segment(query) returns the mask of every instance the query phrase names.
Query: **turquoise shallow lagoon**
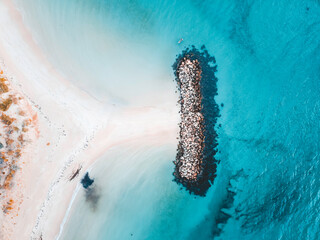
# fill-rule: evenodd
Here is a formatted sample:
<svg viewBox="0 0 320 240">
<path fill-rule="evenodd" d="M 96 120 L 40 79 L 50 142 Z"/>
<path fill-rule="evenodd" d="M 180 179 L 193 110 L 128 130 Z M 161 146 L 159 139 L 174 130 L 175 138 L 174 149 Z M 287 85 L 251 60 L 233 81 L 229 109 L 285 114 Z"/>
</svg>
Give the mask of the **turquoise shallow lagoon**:
<svg viewBox="0 0 320 240">
<path fill-rule="evenodd" d="M 177 55 L 187 46 L 205 44 L 209 52 L 217 58 L 218 95 L 216 101 L 223 104 L 220 119 L 218 157 L 221 161 L 215 183 L 205 198 L 194 197 L 172 182 L 172 175 L 176 146 L 153 147 L 132 145 L 112 149 L 104 158 L 93 166 L 90 173 L 95 179 L 99 198 L 95 207 L 85 200 L 85 191 L 80 189 L 61 239 L 155 239 L 316 239 L 320 238 L 319 220 L 320 202 L 319 158 L 320 80 L 320 6 L 319 1 L 309 0 L 258 1 L 206 0 L 199 1 L 101 0 L 15 0 L 30 25 L 35 38 L 44 49 L 50 59 L 67 77 L 102 101 L 125 105 L 159 106 L 163 104 L 175 106 L 175 86 L 171 67 Z M 181 37 L 185 40 L 181 44 L 177 43 Z"/>
<path fill-rule="evenodd" d="M 191 196 L 188 192 L 180 190 L 179 185 L 172 183 L 172 158 L 175 154 L 176 147 L 171 145 L 153 146 L 143 146 L 135 144 L 126 144 L 113 148 L 94 165 L 90 173 L 95 178 L 94 192 L 89 195 L 81 188 L 70 214 L 71 216 L 60 239 L 177 239 L 189 239 L 190 232 L 185 229 L 192 229 L 202 221 L 204 215 L 210 213 L 209 208 L 214 193 L 211 191 L 206 198 Z M 223 188 L 218 188 L 213 191 L 218 195 L 223 196 Z M 208 234 L 204 232 L 200 234 Z"/>
</svg>

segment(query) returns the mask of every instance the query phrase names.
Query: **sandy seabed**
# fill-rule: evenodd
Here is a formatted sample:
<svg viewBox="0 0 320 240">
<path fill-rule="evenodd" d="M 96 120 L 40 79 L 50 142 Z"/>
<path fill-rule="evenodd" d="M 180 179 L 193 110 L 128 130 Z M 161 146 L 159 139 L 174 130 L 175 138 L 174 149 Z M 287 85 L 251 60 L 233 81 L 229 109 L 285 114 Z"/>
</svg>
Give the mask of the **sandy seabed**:
<svg viewBox="0 0 320 240">
<path fill-rule="evenodd" d="M 0 198 L 2 209 L 9 199 L 13 199 L 9 211 L 1 211 L 0 220 L 1 227 L 0 239 L 53 239 L 57 238 L 66 220 L 65 216 L 73 195 L 82 176 L 90 166 L 113 146 L 133 141 L 143 142 L 150 142 L 150 138 L 154 139 L 153 144 L 169 143 L 176 144 L 179 117 L 175 98 L 167 100 L 173 104 L 167 104 L 156 106 L 133 107 L 102 103 L 75 86 L 57 71 L 47 59 L 33 39 L 30 32 L 24 23 L 21 14 L 16 9 L 11 0 L 2 0 L 0 4 L 0 69 L 6 77 L 13 91 L 20 96 L 23 102 L 20 106 L 34 118 L 31 131 L 25 132 L 25 137 L 28 141 L 22 150 L 20 159 L 17 163 L 18 169 L 13 177 L 10 189 L 0 190 L 6 192 Z M 70 182 L 70 178 L 80 166 L 82 167 L 79 176 Z"/>
</svg>

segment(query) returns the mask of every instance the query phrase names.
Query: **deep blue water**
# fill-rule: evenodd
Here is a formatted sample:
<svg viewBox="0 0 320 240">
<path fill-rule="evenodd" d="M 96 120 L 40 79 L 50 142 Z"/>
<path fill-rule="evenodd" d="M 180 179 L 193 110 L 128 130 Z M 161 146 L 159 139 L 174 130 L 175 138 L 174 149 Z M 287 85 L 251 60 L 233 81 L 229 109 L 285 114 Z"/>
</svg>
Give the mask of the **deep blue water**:
<svg viewBox="0 0 320 240">
<path fill-rule="evenodd" d="M 92 169 L 102 196 L 96 210 L 90 209 L 84 199 L 84 192 L 80 193 L 76 204 L 80 210 L 73 214 L 65 230 L 64 239 L 198 239 L 320 239 L 319 217 L 320 205 L 319 157 L 320 109 L 320 4 L 318 0 L 248 1 L 215 0 L 171 1 L 130 0 L 126 1 L 86 0 L 55 1 L 43 0 L 16 0 L 34 29 L 34 36 L 44 48 L 54 64 L 63 63 L 62 71 L 73 77 L 78 84 L 92 92 L 126 104 L 141 96 L 139 104 L 148 105 L 150 98 L 148 92 L 164 91 L 171 95 L 173 75 L 171 67 L 177 55 L 187 46 L 204 44 L 217 61 L 218 93 L 216 100 L 219 104 L 223 103 L 220 119 L 218 157 L 221 161 L 215 183 L 205 198 L 191 196 L 172 182 L 173 160 L 175 156 L 175 146 L 164 146 L 156 149 L 145 146 L 126 146 L 112 153 L 112 159 L 119 159 L 119 165 L 110 160 L 105 166 L 105 172 L 112 167 L 112 173 L 124 168 L 122 161 L 133 161 L 132 170 L 121 176 L 113 178 L 99 174 L 102 167 Z M 180 37 L 184 39 L 181 45 L 176 44 Z M 166 98 L 158 98 L 159 103 Z"/>
</svg>

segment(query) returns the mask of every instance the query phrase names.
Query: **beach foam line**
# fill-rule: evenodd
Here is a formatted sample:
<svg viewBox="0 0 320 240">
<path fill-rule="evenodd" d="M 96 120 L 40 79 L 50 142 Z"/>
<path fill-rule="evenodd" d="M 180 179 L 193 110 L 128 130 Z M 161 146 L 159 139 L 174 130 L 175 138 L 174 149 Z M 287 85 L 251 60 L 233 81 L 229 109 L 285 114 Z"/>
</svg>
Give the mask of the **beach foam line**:
<svg viewBox="0 0 320 240">
<path fill-rule="evenodd" d="M 59 240 L 63 232 L 63 230 L 68 218 L 73 205 L 74 200 L 75 200 L 77 195 L 81 188 L 81 185 L 82 184 L 78 183 L 76 188 L 73 193 L 71 200 L 66 211 L 65 215 L 61 224 L 60 225 L 59 233 L 58 234 L 55 239 L 58 240 Z"/>
</svg>

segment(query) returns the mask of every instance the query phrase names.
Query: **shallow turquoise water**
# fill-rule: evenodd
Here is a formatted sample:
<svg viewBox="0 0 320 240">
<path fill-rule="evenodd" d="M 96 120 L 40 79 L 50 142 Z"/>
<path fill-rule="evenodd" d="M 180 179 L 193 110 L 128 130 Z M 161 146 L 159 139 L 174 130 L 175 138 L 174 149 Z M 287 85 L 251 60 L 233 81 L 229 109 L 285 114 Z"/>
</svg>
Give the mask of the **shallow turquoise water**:
<svg viewBox="0 0 320 240">
<path fill-rule="evenodd" d="M 151 99 L 147 92 L 163 91 L 170 95 L 174 87 L 171 67 L 176 55 L 186 46 L 193 44 L 197 46 L 205 44 L 210 53 L 216 57 L 218 68 L 218 103 L 222 103 L 219 133 L 219 158 L 221 162 L 216 181 L 206 198 L 193 198 L 171 181 L 172 161 L 175 156 L 175 146 L 163 147 L 159 149 L 127 146 L 127 151 L 121 153 L 113 152 L 113 159 L 137 161 L 142 165 L 124 174 L 118 185 L 101 177 L 97 167 L 91 171 L 96 177 L 96 183 L 101 189 L 101 196 L 95 212 L 85 202 L 82 191 L 77 200 L 78 212 L 73 214 L 65 231 L 64 239 L 275 239 L 319 239 L 320 184 L 319 179 L 319 136 L 320 34 L 320 2 L 314 0 L 252 1 L 153 1 L 133 0 L 129 1 L 39 0 L 16 0 L 18 6 L 22 7 L 37 39 L 53 62 L 77 83 L 95 95 L 125 104 L 129 104 L 141 95 L 138 104 L 148 105 Z M 112 168 L 116 172 L 124 167 L 116 164 Z M 181 37 L 185 40 L 180 46 L 176 43 Z M 164 100 L 160 97 L 158 103 Z"/>
</svg>

